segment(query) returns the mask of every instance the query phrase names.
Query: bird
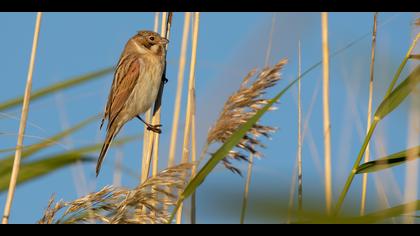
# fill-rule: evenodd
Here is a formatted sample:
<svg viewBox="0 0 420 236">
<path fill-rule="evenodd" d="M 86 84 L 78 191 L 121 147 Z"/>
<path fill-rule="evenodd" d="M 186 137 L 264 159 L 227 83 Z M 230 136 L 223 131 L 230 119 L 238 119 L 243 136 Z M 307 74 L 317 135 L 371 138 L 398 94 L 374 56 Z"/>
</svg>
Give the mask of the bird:
<svg viewBox="0 0 420 236">
<path fill-rule="evenodd" d="M 141 114 L 145 113 L 154 103 L 157 97 L 165 68 L 166 46 L 169 42 L 169 40 L 157 33 L 152 31 L 144 30 L 138 32 L 128 40 L 120 57 L 116 67 L 112 84 L 105 109 L 103 118 L 101 122 L 100 129 L 101 129 L 106 119 L 108 121 L 106 137 L 99 155 L 96 167 L 96 177 L 98 177 L 102 163 L 113 140 L 125 124 L 134 118 L 137 118 L 145 124 L 148 130 L 161 134 L 160 124 L 156 125 L 149 124 L 141 118 Z"/>
</svg>

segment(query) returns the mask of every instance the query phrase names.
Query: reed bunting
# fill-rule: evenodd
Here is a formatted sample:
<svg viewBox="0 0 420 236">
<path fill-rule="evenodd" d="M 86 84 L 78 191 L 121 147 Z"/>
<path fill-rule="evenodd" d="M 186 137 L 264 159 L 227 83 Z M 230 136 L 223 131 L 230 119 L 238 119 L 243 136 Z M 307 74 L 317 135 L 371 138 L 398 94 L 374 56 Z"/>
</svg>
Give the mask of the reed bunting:
<svg viewBox="0 0 420 236">
<path fill-rule="evenodd" d="M 121 129 L 125 123 L 136 117 L 146 125 L 148 130 L 159 133 L 161 125 L 155 125 L 149 124 L 142 119 L 140 115 L 146 112 L 155 102 L 160 86 L 165 65 L 165 54 L 166 56 L 165 46 L 169 41 L 157 33 L 150 31 L 139 31 L 137 34 L 128 40 L 118 62 L 108 100 L 100 127 L 102 128 L 104 121 L 108 119 L 107 132 L 106 137 L 99 156 L 96 168 L 96 176 L 98 176 L 103 160 L 109 148 L 112 141 Z"/>
</svg>

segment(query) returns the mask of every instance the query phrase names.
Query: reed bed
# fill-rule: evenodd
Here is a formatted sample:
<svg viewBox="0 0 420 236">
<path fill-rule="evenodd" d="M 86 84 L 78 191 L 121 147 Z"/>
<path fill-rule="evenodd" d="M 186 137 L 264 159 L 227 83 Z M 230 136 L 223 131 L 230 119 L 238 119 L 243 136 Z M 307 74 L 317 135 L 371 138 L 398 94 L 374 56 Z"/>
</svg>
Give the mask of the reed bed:
<svg viewBox="0 0 420 236">
<path fill-rule="evenodd" d="M 297 85 L 297 126 L 296 155 L 288 206 L 276 212 L 275 217 L 283 217 L 281 222 L 294 223 L 359 223 L 396 222 L 415 223 L 417 218 L 411 216 L 420 208 L 417 198 L 418 170 L 416 161 L 420 154 L 420 147 L 418 143 L 418 85 L 420 81 L 420 66 L 414 64 L 405 78 L 400 78 L 409 61 L 418 61 L 418 54 L 415 50 L 420 34 L 417 34 L 393 77 L 385 94 L 375 111 L 373 107 L 374 76 L 377 30 L 386 23 L 377 21 L 378 12 L 373 15 L 373 31 L 354 40 L 344 47 L 331 53 L 329 47 L 329 36 L 328 13 L 321 13 L 321 60 L 302 72 L 302 58 L 300 39 L 298 46 L 297 64 L 298 68 L 296 78 L 279 90 L 282 72 L 288 62 L 285 58 L 270 67 L 269 63 L 274 45 L 273 37 L 276 27 L 276 13 L 272 17 L 270 30 L 267 35 L 268 43 L 266 51 L 264 68 L 251 70 L 243 79 L 238 88 L 226 99 L 215 122 L 209 127 L 201 150 L 197 150 L 197 108 L 196 80 L 202 76 L 197 73 L 197 54 L 200 50 L 198 40 L 200 28 L 200 12 L 186 12 L 184 16 L 180 45 L 180 52 L 171 131 L 169 138 L 167 168 L 159 171 L 158 165 L 162 158 L 160 135 L 144 129 L 141 157 L 141 176 L 133 188 L 122 187 L 122 174 L 127 171 L 122 162 L 122 154 L 119 149 L 114 176 L 114 185 L 107 185 L 98 191 L 90 193 L 71 201 L 50 199 L 38 224 L 76 224 L 87 223 L 110 224 L 149 224 L 186 223 L 183 219 L 189 218 L 192 224 L 197 223 L 196 192 L 218 165 L 224 166 L 221 171 L 231 172 L 237 177 L 242 176 L 242 170 L 234 162 L 242 161 L 248 163 L 239 222 L 243 224 L 247 215 L 252 175 L 258 173 L 253 169 L 254 159 L 263 157 L 264 138 L 271 138 L 278 128 L 263 123 L 260 119 L 278 107 L 277 103 L 293 86 Z M 360 127 L 359 132 L 364 139 L 334 208 L 333 192 L 331 127 L 330 98 L 330 62 L 333 58 L 371 35 L 369 87 L 367 106 L 367 127 L 366 134 Z M 31 98 L 31 85 L 42 13 L 38 13 L 36 23 L 25 93 L 23 97 L 0 104 L 0 111 L 23 103 L 17 144 L 15 148 L 0 151 L 16 153 L 0 160 L 0 185 L 9 176 L 10 182 L 2 223 L 8 223 L 12 203 L 16 185 L 75 163 L 89 163 L 93 159 L 89 156 L 100 148 L 100 144 L 89 145 L 47 157 L 20 163 L 24 159 L 58 143 L 95 119 L 90 118 L 51 137 L 33 145 L 24 147 L 23 142 Z M 373 158 L 370 151 L 371 138 L 381 121 L 407 99 L 412 93 L 408 125 L 409 131 L 406 149 L 388 155 L 381 135 L 375 141 L 376 153 L 381 153 L 380 157 Z M 309 73 L 319 66 L 322 70 L 322 117 L 324 157 L 324 167 L 322 171 L 320 160 L 316 160 L 317 152 L 308 122 L 316 97 L 316 88 L 305 120 L 302 119 L 302 83 Z M 307 142 L 311 149 L 311 158 L 320 165 L 325 197 L 325 206 L 313 199 L 309 191 L 303 191 L 303 146 L 305 133 L 309 132 L 311 140 Z M 408 162 L 405 172 L 405 186 L 401 191 L 392 173 L 382 182 L 374 178 L 378 193 L 383 203 L 379 211 L 367 212 L 368 174 L 394 167 Z M 112 71 L 112 67 L 56 85 L 35 93 L 34 99 L 86 82 Z M 342 207 L 353 182 L 358 175 L 362 178 L 361 205 L 353 204 L 359 211 L 358 215 L 349 215 Z M 159 31 L 163 37 L 170 38 L 173 12 L 157 12 L 154 16 L 154 31 Z M 158 96 L 153 108 L 146 113 L 145 120 L 153 124 L 160 124 L 166 67 Z M 403 202 L 391 206 L 384 184 L 388 180 Z M 189 70 L 186 94 L 187 100 L 182 102 L 186 65 Z M 114 141 L 115 146 L 134 140 L 134 136 Z M 178 139 L 180 125 L 183 121 L 179 117 L 185 118 L 182 142 Z M 309 209 L 312 205 L 318 205 L 316 213 Z M 274 97 L 268 97 L 269 89 L 275 92 Z M 353 99 L 352 112 L 358 113 Z M 297 206 L 295 210 L 295 191 L 297 187 Z M 190 61 L 187 61 L 187 52 L 191 48 Z M 185 114 L 180 113 L 185 103 Z M 305 210 L 302 202 L 305 195 Z M 417 18 L 413 25 L 419 25 Z M 197 159 L 197 151 L 201 153 Z"/>
</svg>

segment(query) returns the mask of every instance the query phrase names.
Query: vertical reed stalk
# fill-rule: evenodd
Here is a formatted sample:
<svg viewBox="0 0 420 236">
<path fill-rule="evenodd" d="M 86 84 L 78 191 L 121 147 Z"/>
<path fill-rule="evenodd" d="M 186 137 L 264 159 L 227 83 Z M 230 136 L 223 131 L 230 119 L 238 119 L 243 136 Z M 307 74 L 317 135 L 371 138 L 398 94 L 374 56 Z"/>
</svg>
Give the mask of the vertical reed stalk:
<svg viewBox="0 0 420 236">
<path fill-rule="evenodd" d="M 190 25 L 191 13 L 186 11 L 184 21 L 183 32 L 181 46 L 181 51 L 179 60 L 178 81 L 175 100 L 174 107 L 174 111 L 170 144 L 168 163 L 168 167 L 175 165 L 175 156 L 178 130 L 179 116 L 181 104 L 181 100 L 183 84 L 185 67 L 186 61 L 186 57 L 188 41 L 189 29 Z"/>
<path fill-rule="evenodd" d="M 241 215 L 240 220 L 240 224 L 244 224 L 248 201 L 249 195 L 249 191 L 252 173 L 252 164 L 254 159 L 254 155 L 252 154 L 250 154 L 247 172 L 247 177 L 244 192 L 242 207 Z"/>
<path fill-rule="evenodd" d="M 192 104 L 192 108 L 191 129 L 191 163 L 193 163 L 191 174 L 192 177 L 196 175 L 197 169 L 197 162 L 196 164 L 197 159 L 196 154 L 197 154 L 196 145 L 196 100 L 195 93 L 193 95 Z M 191 196 L 191 213 L 190 211 L 191 217 L 191 224 L 196 224 L 196 195 L 195 190 L 194 192 Z"/>
<path fill-rule="evenodd" d="M 198 37 L 199 23 L 199 12 L 194 12 L 193 29 L 192 46 L 191 55 L 191 59 L 189 75 L 188 92 L 187 104 L 186 117 L 184 131 L 184 135 L 182 153 L 182 163 L 188 162 L 188 157 L 190 153 L 189 148 L 189 141 L 191 134 L 191 128 L 193 108 L 195 88 L 195 77 L 196 57 Z M 177 213 L 176 224 L 180 224 L 182 220 L 182 211 L 183 205 L 181 205 Z"/>
<path fill-rule="evenodd" d="M 370 70 L 369 93 L 368 107 L 367 120 L 367 125 L 366 134 L 370 128 L 371 121 L 373 92 L 374 69 L 375 53 L 376 42 L 377 22 L 377 14 L 379 13 L 375 13 L 374 18 L 372 38 L 371 59 Z M 360 214 L 362 217 L 365 213 L 366 200 L 367 184 L 368 174 L 364 173 L 366 174 L 363 174 L 362 187 L 362 193 L 360 210 Z M 364 161 L 367 162 L 370 160 L 370 147 L 369 143 L 366 149 L 365 157 Z"/>
<path fill-rule="evenodd" d="M 287 218 L 286 223 L 289 224 L 291 223 L 293 215 L 294 197 L 296 185 L 297 165 L 297 158 L 293 166 L 292 178 L 290 190 L 289 195 L 289 201 Z"/>
<path fill-rule="evenodd" d="M 300 79 L 301 75 L 301 44 L 299 39 L 298 52 L 298 75 L 299 79 L 298 82 L 298 148 L 297 153 L 298 175 L 298 210 L 301 211 L 303 207 L 303 193 L 302 178 L 303 174 L 302 167 L 302 120 L 301 93 L 301 83 Z"/>
<path fill-rule="evenodd" d="M 42 12 L 38 12 L 37 14 L 34 35 L 29 66 L 26 85 L 24 96 L 22 109 L 17 142 L 14 160 L 6 202 L 3 216 L 2 220 L 2 224 L 8 224 L 12 202 L 13 202 L 14 195 L 20 166 L 24 135 L 26 127 L 26 125 L 29 109 L 30 98 L 32 85 L 32 78 L 33 74 L 38 42 L 40 27 L 42 16 Z"/>
<path fill-rule="evenodd" d="M 245 184 L 241 213 L 240 220 L 240 224 L 244 224 L 248 203 L 249 193 L 250 184 L 252 175 L 252 169 L 254 157 L 255 156 L 251 154 L 249 160 L 247 172 L 247 178 Z M 276 14 L 277 13 L 273 13 L 270 31 L 269 35 L 269 39 L 266 52 L 265 63 L 265 67 L 267 67 L 269 63 L 271 53 L 272 45 L 272 40 L 275 28 Z"/>
<path fill-rule="evenodd" d="M 142 160 L 142 170 L 146 169 L 145 164 L 146 166 L 147 154 L 150 153 L 152 152 L 148 149 L 150 145 L 149 144 L 149 131 L 147 130 L 147 126 L 144 126 L 144 132 L 143 130 L 144 136 L 143 141 Z M 157 32 L 159 27 L 159 18 L 160 14 L 159 12 L 155 12 L 154 21 L 154 29 L 153 27 L 154 32 Z M 151 118 L 152 108 L 150 108 L 145 114 L 145 121 L 149 123 L 151 122 Z M 154 169 L 155 169 L 154 165 L 153 168 Z"/>
<path fill-rule="evenodd" d="M 325 187 L 326 205 L 326 209 L 328 215 L 331 211 L 332 201 L 332 190 L 331 167 L 331 127 L 330 123 L 329 96 L 329 59 L 328 36 L 328 12 L 321 12 L 322 34 L 322 51 L 323 83 L 323 115 L 324 137 L 324 157 L 325 179 Z"/>
<path fill-rule="evenodd" d="M 148 178 L 149 174 L 151 161 L 153 156 L 153 162 L 157 165 L 159 152 L 159 134 L 152 132 L 149 134 L 148 151 L 145 162 L 144 169 L 142 169 L 142 173 L 141 180 L 142 183 Z M 153 115 L 152 120 L 152 124 L 159 124 L 161 119 L 161 105 L 164 85 L 162 81 L 161 85 L 156 102 L 155 102 Z M 171 25 L 172 13 L 162 12 L 161 33 L 162 36 L 169 39 L 169 33 Z M 163 77 L 166 77 L 166 64 L 164 72 Z M 167 49 L 168 44 L 165 48 Z"/>
<path fill-rule="evenodd" d="M 265 66 L 268 66 L 270 58 L 272 47 L 272 41 L 275 28 L 276 17 L 276 13 L 273 13 L 272 19 L 271 28 L 269 36 L 269 40 L 267 49 L 266 54 L 265 62 Z"/>
</svg>

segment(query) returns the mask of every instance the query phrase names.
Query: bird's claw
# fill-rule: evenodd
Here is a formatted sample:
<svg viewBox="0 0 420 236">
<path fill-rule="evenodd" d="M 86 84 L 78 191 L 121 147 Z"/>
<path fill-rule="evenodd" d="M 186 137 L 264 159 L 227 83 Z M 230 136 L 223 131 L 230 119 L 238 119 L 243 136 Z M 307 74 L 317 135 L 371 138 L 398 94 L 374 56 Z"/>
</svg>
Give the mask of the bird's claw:
<svg viewBox="0 0 420 236">
<path fill-rule="evenodd" d="M 157 125 L 151 125 L 147 127 L 147 130 L 149 130 L 153 132 L 161 134 L 159 133 L 161 133 L 161 129 L 159 128 L 163 125 L 159 124 Z"/>
</svg>

